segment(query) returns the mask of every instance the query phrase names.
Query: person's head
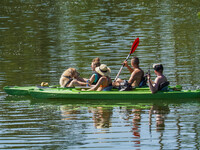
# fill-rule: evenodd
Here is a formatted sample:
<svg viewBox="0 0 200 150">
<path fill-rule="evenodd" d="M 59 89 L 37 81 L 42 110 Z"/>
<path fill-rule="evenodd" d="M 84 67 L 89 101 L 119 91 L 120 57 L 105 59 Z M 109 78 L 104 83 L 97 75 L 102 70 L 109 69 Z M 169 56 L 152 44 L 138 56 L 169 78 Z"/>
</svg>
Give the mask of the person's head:
<svg viewBox="0 0 200 150">
<path fill-rule="evenodd" d="M 102 64 L 100 66 L 95 68 L 95 71 L 102 76 L 109 76 L 111 72 L 110 68 L 108 67 L 106 66 L 108 65 Z"/>
<path fill-rule="evenodd" d="M 92 71 L 95 71 L 95 68 L 100 66 L 101 65 L 100 60 L 100 58 L 96 57 L 98 58 L 94 58 L 91 64 Z"/>
<path fill-rule="evenodd" d="M 134 67 L 139 67 L 139 58 L 137 57 L 133 57 L 131 60 L 131 65 Z"/>
<path fill-rule="evenodd" d="M 75 68 L 68 68 L 65 72 L 65 76 L 68 76 L 72 78 L 75 77 L 75 78 L 79 76 L 79 74 Z"/>
<path fill-rule="evenodd" d="M 155 64 L 154 63 L 153 68 L 156 74 L 158 73 L 162 74 L 164 69 L 162 64 Z"/>
</svg>

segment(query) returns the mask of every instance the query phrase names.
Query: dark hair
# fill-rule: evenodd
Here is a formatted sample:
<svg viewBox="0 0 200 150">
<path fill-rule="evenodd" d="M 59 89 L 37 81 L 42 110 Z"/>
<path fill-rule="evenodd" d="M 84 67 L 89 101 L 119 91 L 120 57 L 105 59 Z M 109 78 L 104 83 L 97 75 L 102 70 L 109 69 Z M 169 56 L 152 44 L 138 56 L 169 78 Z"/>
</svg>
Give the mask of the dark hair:
<svg viewBox="0 0 200 150">
<path fill-rule="evenodd" d="M 100 58 L 98 56 L 96 59 L 95 57 L 92 61 L 93 64 L 97 67 L 99 67 L 101 65 L 100 60 Z"/>
<path fill-rule="evenodd" d="M 157 64 L 152 68 L 156 71 L 163 71 L 163 69 L 164 69 L 162 64 Z"/>
<path fill-rule="evenodd" d="M 92 62 L 99 61 L 100 63 L 100 59 L 101 58 L 97 57 L 93 59 Z"/>
<path fill-rule="evenodd" d="M 134 64 L 139 65 L 139 58 L 137 57 L 133 57 L 132 60 Z"/>
</svg>

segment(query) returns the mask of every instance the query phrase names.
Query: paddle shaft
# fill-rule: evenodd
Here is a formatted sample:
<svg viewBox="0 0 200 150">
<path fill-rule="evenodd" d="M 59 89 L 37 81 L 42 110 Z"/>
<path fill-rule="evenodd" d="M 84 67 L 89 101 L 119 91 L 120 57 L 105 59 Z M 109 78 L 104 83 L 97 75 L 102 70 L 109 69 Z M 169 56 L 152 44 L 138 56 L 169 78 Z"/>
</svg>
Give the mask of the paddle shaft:
<svg viewBox="0 0 200 150">
<path fill-rule="evenodd" d="M 115 82 L 119 76 L 122 70 L 125 65 L 126 64 L 123 64 L 118 73 L 114 81 Z M 129 54 L 125 60 L 126 61 L 127 61 L 131 54 Z"/>
<path fill-rule="evenodd" d="M 136 38 L 136 39 L 133 43 L 131 50 L 129 54 L 125 60 L 126 62 L 130 56 L 136 49 L 139 43 L 139 38 Z M 114 81 L 115 82 L 119 76 L 122 70 L 125 65 L 126 64 L 123 64 L 118 73 Z"/>
</svg>

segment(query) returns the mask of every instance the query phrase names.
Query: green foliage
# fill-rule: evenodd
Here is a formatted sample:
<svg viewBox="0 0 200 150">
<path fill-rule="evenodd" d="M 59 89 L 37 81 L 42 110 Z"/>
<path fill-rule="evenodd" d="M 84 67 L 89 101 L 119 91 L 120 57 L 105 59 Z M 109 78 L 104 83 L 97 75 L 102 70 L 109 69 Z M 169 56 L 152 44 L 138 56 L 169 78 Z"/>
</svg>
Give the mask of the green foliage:
<svg viewBox="0 0 200 150">
<path fill-rule="evenodd" d="M 200 20 L 200 12 L 198 12 L 197 15 Z"/>
</svg>

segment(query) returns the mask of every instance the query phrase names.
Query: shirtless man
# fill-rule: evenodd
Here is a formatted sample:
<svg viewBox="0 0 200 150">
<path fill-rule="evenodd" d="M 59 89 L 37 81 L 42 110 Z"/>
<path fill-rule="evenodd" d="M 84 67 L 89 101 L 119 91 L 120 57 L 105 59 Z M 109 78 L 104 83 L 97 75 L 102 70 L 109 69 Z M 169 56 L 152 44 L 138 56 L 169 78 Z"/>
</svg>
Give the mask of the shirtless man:
<svg viewBox="0 0 200 150">
<path fill-rule="evenodd" d="M 160 90 L 164 87 L 169 85 L 169 81 L 168 83 L 167 79 L 163 74 L 163 68 L 162 64 L 157 64 L 153 65 L 153 68 L 156 75 L 157 76 L 154 82 L 151 80 L 151 76 L 149 75 L 147 76 L 149 87 L 152 93 L 155 93 Z"/>
<path fill-rule="evenodd" d="M 139 68 L 139 58 L 137 57 L 133 57 L 131 60 L 131 66 L 134 68 L 131 68 L 128 64 L 126 60 L 124 63 L 126 67 L 127 67 L 131 74 L 130 79 L 129 77 L 128 83 L 132 85 L 134 87 L 140 86 L 139 85 L 140 83 L 144 75 L 144 74 L 143 70 Z M 119 86 L 121 82 L 122 84 L 123 80 L 118 78 L 116 81 L 116 82 L 113 83 L 113 86 Z"/>
</svg>

